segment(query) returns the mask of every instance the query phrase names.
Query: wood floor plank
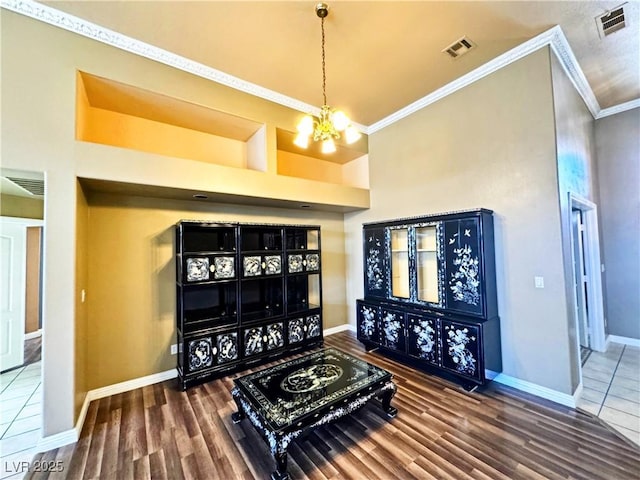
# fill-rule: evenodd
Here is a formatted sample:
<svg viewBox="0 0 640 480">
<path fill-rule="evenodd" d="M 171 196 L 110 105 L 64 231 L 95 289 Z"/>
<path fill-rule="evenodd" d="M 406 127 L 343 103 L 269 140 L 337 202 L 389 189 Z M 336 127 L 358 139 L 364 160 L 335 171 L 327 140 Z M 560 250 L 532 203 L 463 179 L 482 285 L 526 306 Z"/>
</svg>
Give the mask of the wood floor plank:
<svg viewBox="0 0 640 480">
<path fill-rule="evenodd" d="M 351 332 L 342 332 L 325 338 L 325 343 L 393 372 L 398 390 L 391 404 L 399 410 L 396 418 L 388 419 L 379 405 L 372 403 L 339 422 L 320 428 L 293 442 L 289 450 L 289 472 L 294 480 L 394 479 L 447 480 L 566 480 L 573 479 L 639 480 L 640 450 L 602 424 L 600 420 L 567 407 L 497 384 L 469 393 L 444 380 L 413 369 L 376 353 L 366 353 Z M 30 472 L 26 477 L 31 480 L 92 479 L 142 480 L 146 479 L 191 480 L 264 480 L 276 468 L 268 447 L 248 420 L 235 425 L 230 418 L 236 407 L 230 395 L 234 377 L 229 376 L 183 391 L 171 380 L 91 402 L 78 443 L 36 455 L 36 459 L 64 462 L 64 472 L 54 474 Z"/>
</svg>

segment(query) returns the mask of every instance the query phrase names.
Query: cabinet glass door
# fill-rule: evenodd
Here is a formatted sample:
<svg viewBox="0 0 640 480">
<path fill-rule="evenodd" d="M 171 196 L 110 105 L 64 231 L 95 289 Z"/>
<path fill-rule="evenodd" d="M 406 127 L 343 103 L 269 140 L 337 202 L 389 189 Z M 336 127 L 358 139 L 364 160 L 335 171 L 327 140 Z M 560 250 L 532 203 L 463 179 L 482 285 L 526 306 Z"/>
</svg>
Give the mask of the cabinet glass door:
<svg viewBox="0 0 640 480">
<path fill-rule="evenodd" d="M 416 261 L 417 283 L 417 296 L 419 301 L 434 303 L 440 303 L 438 283 L 437 241 L 437 236 L 436 225 L 430 226 L 418 227 L 415 229 L 416 235 Z"/>
<path fill-rule="evenodd" d="M 409 257 L 408 228 L 402 228 L 400 229 L 393 229 L 390 231 L 391 257 L 391 276 L 392 296 L 399 298 L 404 298 L 408 299 L 410 297 L 409 278 Z"/>
</svg>

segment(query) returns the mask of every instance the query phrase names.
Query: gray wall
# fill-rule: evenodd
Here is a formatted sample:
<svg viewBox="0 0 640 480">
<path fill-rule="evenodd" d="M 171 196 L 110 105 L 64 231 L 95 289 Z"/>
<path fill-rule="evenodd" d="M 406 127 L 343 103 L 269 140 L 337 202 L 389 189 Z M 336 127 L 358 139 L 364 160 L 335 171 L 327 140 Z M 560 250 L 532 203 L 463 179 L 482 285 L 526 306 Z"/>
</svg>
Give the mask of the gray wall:
<svg viewBox="0 0 640 480">
<path fill-rule="evenodd" d="M 355 299 L 363 295 L 361 227 L 364 222 L 478 207 L 494 209 L 496 245 L 496 265 L 504 374 L 567 394 L 573 393 L 568 345 L 568 326 L 561 237 L 550 55 L 548 48 L 544 48 L 465 88 L 371 135 L 369 139 L 371 207 L 368 211 L 345 215 L 345 225 L 350 323 L 355 324 Z M 534 288 L 534 275 L 545 278 L 545 289 Z"/>
<path fill-rule="evenodd" d="M 595 122 L 595 130 L 600 188 L 600 206 L 606 289 L 607 294 L 606 313 L 609 334 L 636 339 L 640 339 L 640 109 L 635 109 L 600 119 Z"/>
<path fill-rule="evenodd" d="M 594 121 L 592 116 L 556 57 L 552 55 L 551 60 L 556 131 L 556 141 L 559 197 L 562 226 L 562 248 L 565 279 L 566 304 L 569 336 L 567 337 L 572 375 L 572 386 L 574 390 L 580 384 L 579 357 L 575 311 L 575 291 L 573 283 L 573 270 L 571 236 L 571 206 L 569 200 L 569 192 L 597 204 L 598 202 L 598 191 L 594 129 Z"/>
</svg>

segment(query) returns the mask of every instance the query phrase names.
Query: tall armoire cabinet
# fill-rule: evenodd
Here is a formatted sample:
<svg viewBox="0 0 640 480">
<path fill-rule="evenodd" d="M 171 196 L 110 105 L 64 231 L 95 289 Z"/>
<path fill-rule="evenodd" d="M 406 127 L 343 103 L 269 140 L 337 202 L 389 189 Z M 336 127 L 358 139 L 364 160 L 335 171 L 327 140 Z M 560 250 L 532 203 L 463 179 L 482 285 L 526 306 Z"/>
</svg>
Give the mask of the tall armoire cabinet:
<svg viewBox="0 0 640 480">
<path fill-rule="evenodd" d="M 468 390 L 486 382 L 485 368 L 498 373 L 502 370 L 499 320 L 497 308 L 493 222 L 492 212 L 485 209 L 474 210 L 373 223 L 363 224 L 364 268 L 364 298 L 357 301 L 357 336 L 368 350 L 374 349 L 428 372 L 441 375 L 458 382 Z"/>
<path fill-rule="evenodd" d="M 322 312 L 320 226 L 225 223 L 190 221 L 184 220 L 176 225 L 176 285 L 178 361 L 177 366 L 180 385 L 184 390 L 192 385 L 270 361 L 276 358 L 320 345 L 323 341 Z"/>
</svg>

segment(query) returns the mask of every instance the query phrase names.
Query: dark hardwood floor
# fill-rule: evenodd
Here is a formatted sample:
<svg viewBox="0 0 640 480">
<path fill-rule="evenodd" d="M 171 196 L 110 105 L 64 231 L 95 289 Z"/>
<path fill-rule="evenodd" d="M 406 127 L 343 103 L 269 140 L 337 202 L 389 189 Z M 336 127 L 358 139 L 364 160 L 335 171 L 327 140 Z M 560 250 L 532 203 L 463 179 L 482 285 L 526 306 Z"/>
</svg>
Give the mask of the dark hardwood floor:
<svg viewBox="0 0 640 480">
<path fill-rule="evenodd" d="M 481 479 L 640 479 L 640 449 L 611 431 L 596 418 L 497 384 L 491 384 L 481 391 L 467 393 L 450 383 L 417 371 L 373 353 L 366 353 L 350 331 L 326 337 L 325 345 L 336 347 L 388 370 L 394 374 L 398 391 L 392 403 L 399 411 L 396 418 L 389 420 L 377 404 L 372 402 L 348 418 L 318 429 L 289 446 L 289 471 L 293 479 Z M 169 381 L 91 402 L 80 439 L 78 443 L 37 455 L 38 461 L 60 461 L 65 471 L 58 473 L 31 473 L 28 478 L 115 479 L 267 479 L 275 467 L 267 447 L 247 420 L 235 426 L 230 419 L 236 405 L 231 399 L 232 377 L 227 377 L 181 392 L 176 381 Z"/>
</svg>

